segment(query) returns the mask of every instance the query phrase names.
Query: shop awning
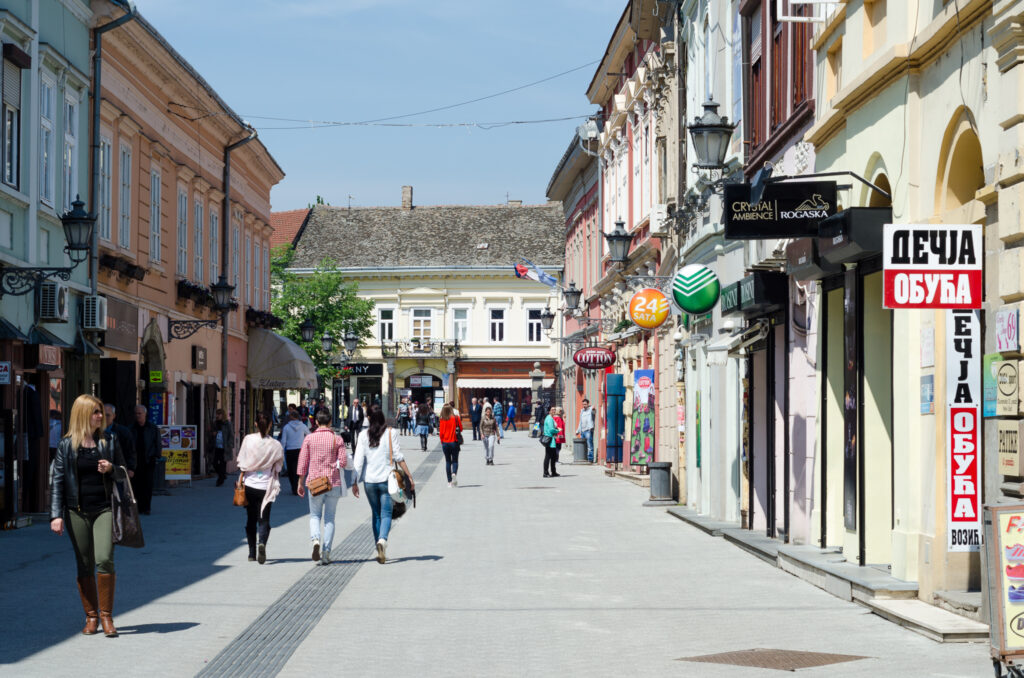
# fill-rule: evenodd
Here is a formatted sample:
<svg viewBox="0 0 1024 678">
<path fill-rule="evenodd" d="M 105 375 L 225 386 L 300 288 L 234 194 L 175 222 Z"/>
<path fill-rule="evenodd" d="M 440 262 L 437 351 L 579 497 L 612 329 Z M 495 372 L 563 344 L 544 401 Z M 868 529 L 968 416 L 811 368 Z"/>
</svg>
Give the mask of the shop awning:
<svg viewBox="0 0 1024 678">
<path fill-rule="evenodd" d="M 248 362 L 247 377 L 253 388 L 262 389 L 313 389 L 317 387 L 317 371 L 307 353 L 299 346 L 289 339 L 270 331 L 257 328 L 250 328 L 248 336 Z"/>
<path fill-rule="evenodd" d="M 0 340 L 16 340 L 28 343 L 28 337 L 21 332 L 15 325 L 3 318 L 0 318 Z"/>
<path fill-rule="evenodd" d="M 456 381 L 459 388 L 532 388 L 532 380 L 529 378 L 461 378 Z M 554 378 L 543 378 L 542 387 L 548 388 L 554 385 Z"/>
<path fill-rule="evenodd" d="M 38 327 L 34 327 L 29 334 L 29 343 L 34 344 L 41 344 L 54 346 L 61 349 L 74 349 L 73 345 L 61 339 L 44 328 Z"/>
</svg>

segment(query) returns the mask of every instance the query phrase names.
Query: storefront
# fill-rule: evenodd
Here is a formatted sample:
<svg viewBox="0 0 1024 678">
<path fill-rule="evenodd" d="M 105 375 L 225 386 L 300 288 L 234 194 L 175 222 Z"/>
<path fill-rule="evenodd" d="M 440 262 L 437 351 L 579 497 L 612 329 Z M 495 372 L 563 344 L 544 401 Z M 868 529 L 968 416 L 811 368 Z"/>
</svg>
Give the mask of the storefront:
<svg viewBox="0 0 1024 678">
<path fill-rule="evenodd" d="M 488 361 L 457 361 L 456 381 L 458 389 L 458 397 L 457 404 L 464 419 L 468 419 L 469 408 L 474 397 L 481 401 L 486 397 L 491 403 L 501 401 L 507 409 L 510 402 L 516 407 L 516 424 L 524 424 L 529 422 L 534 406 L 532 391 L 532 379 L 530 375 L 534 368 L 534 360 L 492 362 Z M 540 387 L 545 390 L 554 388 L 557 365 L 556 361 L 540 361 L 540 369 L 545 373 Z M 550 391 L 541 391 L 540 401 L 551 400 Z M 561 404 L 552 402 L 547 405 Z"/>
</svg>

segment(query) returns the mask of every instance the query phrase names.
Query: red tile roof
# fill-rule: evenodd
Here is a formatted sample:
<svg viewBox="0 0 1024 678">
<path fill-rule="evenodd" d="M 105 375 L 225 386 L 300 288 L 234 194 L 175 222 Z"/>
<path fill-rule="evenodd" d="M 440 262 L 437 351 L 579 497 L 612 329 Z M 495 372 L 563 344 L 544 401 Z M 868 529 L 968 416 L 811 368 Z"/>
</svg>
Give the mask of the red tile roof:
<svg viewBox="0 0 1024 678">
<path fill-rule="evenodd" d="M 270 216 L 270 222 L 274 231 L 271 237 L 271 246 L 276 247 L 283 243 L 292 243 L 305 220 L 309 212 L 308 208 L 301 209 L 277 212 L 272 212 Z"/>
</svg>

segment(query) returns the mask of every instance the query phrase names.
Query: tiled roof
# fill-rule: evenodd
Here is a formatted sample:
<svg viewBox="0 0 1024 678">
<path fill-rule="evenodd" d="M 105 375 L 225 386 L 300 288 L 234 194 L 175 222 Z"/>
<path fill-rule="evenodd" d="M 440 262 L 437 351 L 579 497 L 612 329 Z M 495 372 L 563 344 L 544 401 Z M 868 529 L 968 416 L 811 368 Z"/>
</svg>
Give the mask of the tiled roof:
<svg viewBox="0 0 1024 678">
<path fill-rule="evenodd" d="M 271 236 L 271 246 L 274 247 L 284 243 L 292 243 L 300 229 L 309 211 L 309 208 L 276 212 L 272 212 L 270 216 L 270 222 L 274 232 Z"/>
<path fill-rule="evenodd" d="M 467 266 L 512 266 L 521 255 L 541 266 L 561 269 L 564 259 L 564 216 L 560 202 L 550 202 L 544 205 L 518 206 L 419 206 L 408 209 L 397 207 L 349 208 L 316 205 L 299 235 L 293 266 L 297 268 L 312 268 L 325 258 L 335 261 L 340 268 Z"/>
</svg>

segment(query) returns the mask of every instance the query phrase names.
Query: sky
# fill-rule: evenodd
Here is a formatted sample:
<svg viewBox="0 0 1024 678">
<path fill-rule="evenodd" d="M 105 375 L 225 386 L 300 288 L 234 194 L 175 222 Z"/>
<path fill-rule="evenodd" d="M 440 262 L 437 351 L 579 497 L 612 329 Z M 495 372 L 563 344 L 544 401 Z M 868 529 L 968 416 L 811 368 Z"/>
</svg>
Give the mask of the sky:
<svg viewBox="0 0 1024 678">
<path fill-rule="evenodd" d="M 586 100 L 587 89 L 627 0 L 516 0 L 512 2 L 450 0 L 136 0 L 139 11 L 210 84 L 234 111 L 256 127 L 261 140 L 287 175 L 270 193 L 273 211 L 304 208 L 319 197 L 333 206 L 400 206 L 402 185 L 413 185 L 415 204 L 502 204 L 508 199 L 534 204 L 546 202 L 546 187 L 578 124 L 598 108 Z M 578 70 L 511 93 L 451 109 L 391 120 L 401 124 L 487 123 L 571 118 L 556 122 L 493 127 L 363 126 L 311 127 L 309 121 L 352 122 L 382 119 L 438 108 L 516 88 L 574 69 Z"/>
</svg>

